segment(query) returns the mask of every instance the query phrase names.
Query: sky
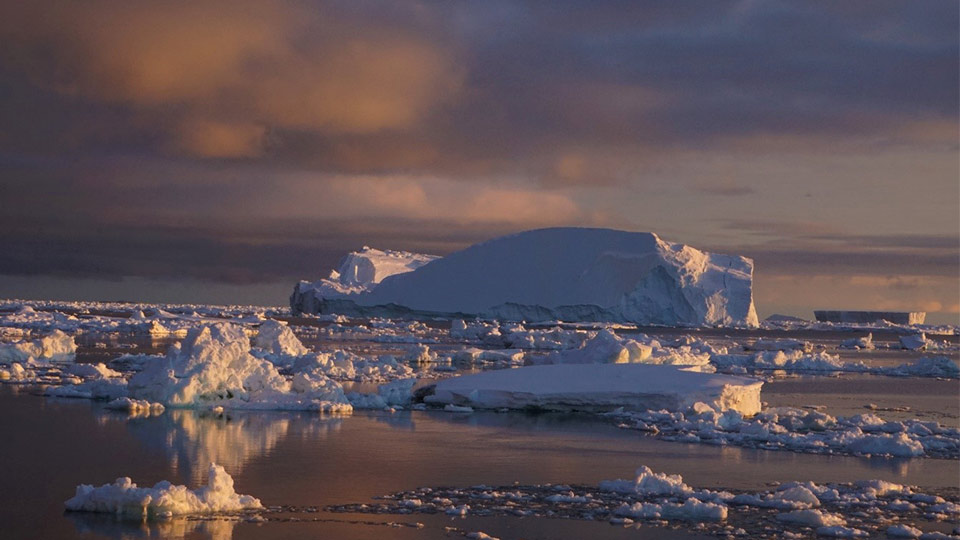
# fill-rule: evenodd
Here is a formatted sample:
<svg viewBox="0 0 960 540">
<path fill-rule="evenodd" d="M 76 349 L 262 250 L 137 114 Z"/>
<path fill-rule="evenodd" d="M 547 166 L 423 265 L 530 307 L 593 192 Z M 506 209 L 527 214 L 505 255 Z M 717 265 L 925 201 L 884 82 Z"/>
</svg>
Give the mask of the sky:
<svg viewBox="0 0 960 540">
<path fill-rule="evenodd" d="M 755 299 L 761 318 L 777 312 L 811 318 L 813 309 L 925 310 L 933 322 L 960 323 L 960 163 L 958 105 L 960 4 L 955 1 L 551 1 L 332 2 L 259 0 L 142 2 L 111 0 L 27 2 L 0 0 L 0 275 L 0 297 L 283 305 L 296 280 L 323 278 L 346 252 L 365 246 L 445 254 L 502 234 L 539 227 L 573 225 L 657 232 L 662 238 L 715 252 L 745 255 L 755 260 Z"/>
</svg>

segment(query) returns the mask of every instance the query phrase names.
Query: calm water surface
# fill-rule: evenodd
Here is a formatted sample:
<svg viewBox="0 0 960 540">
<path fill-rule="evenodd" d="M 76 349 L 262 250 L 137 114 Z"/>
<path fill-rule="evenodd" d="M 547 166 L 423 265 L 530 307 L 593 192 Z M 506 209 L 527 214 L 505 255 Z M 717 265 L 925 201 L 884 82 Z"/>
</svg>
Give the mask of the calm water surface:
<svg viewBox="0 0 960 540">
<path fill-rule="evenodd" d="M 204 522 L 178 520 L 154 525 L 118 522 L 108 516 L 64 514 L 63 503 L 80 483 L 102 484 L 124 475 L 145 486 L 165 479 L 194 486 L 204 480 L 209 462 L 222 463 L 235 479 L 238 492 L 256 495 L 267 505 L 319 506 L 368 501 L 373 497 L 422 486 L 508 485 L 514 482 L 595 484 L 604 479 L 629 478 L 637 467 L 645 464 L 658 471 L 680 473 L 693 487 L 763 489 L 768 482 L 793 480 L 844 481 L 878 478 L 935 489 L 956 487 L 960 464 L 947 460 L 899 460 L 807 455 L 665 442 L 605 424 L 587 416 L 478 413 L 465 415 L 436 412 L 359 412 L 343 418 L 322 418 L 314 414 L 248 413 L 214 416 L 174 410 L 155 418 L 129 418 L 89 401 L 47 399 L 6 387 L 0 390 L 0 456 L 0 516 L 4 538 L 313 538 L 457 538 L 443 527 L 482 531 L 505 538 L 696 538 L 687 532 L 652 527 L 623 529 L 603 523 L 523 518 L 455 518 L 433 515 L 390 516 L 320 513 L 301 517 L 326 521 L 252 524 L 220 521 Z M 389 521 L 421 522 L 423 529 L 387 527 Z"/>
</svg>

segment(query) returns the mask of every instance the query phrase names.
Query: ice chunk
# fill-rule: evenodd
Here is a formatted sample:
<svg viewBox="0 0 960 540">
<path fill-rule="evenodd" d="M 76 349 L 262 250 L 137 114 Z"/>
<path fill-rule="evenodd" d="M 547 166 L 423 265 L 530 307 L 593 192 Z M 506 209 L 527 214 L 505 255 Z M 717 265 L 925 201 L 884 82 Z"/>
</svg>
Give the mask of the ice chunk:
<svg viewBox="0 0 960 540">
<path fill-rule="evenodd" d="M 875 348 L 875 347 L 872 341 L 872 333 L 868 333 L 867 336 L 843 340 L 838 348 L 845 349 L 870 350 Z"/>
<path fill-rule="evenodd" d="M 240 327 L 223 323 L 200 326 L 190 331 L 180 346 L 171 347 L 166 357 L 152 361 L 130 379 L 128 387 L 130 397 L 177 407 L 201 407 L 222 406 L 231 408 L 297 410 L 316 410 L 328 412 L 345 412 L 351 409 L 340 384 L 330 379 L 321 370 L 297 374 L 291 382 L 286 380 L 272 363 L 251 356 L 249 339 Z"/>
<path fill-rule="evenodd" d="M 925 350 L 929 343 L 924 333 L 901 336 L 899 339 L 901 347 L 908 350 Z"/>
<path fill-rule="evenodd" d="M 254 340 L 254 346 L 265 351 L 270 354 L 279 357 L 299 357 L 309 352 L 286 324 L 271 319 L 263 322 L 258 329 L 258 333 Z"/>
<path fill-rule="evenodd" d="M 762 351 L 790 351 L 799 350 L 805 352 L 813 351 L 812 344 L 806 341 L 793 339 L 772 339 L 760 338 L 753 343 L 745 346 L 745 350 Z"/>
<path fill-rule="evenodd" d="M 84 484 L 77 487 L 75 496 L 64 503 L 68 511 L 100 512 L 130 517 L 141 517 L 145 519 L 166 518 L 175 515 L 206 514 L 233 512 L 262 508 L 261 502 L 252 496 L 236 494 L 233 478 L 219 465 L 210 464 L 207 486 L 193 490 L 181 485 L 174 485 L 166 481 L 159 482 L 151 488 L 140 488 L 127 477 L 118 478 L 113 484 L 105 484 L 99 487 Z"/>
<path fill-rule="evenodd" d="M 431 262 L 413 271 L 391 276 L 375 287 L 351 294 L 345 303 L 343 295 L 301 282 L 295 289 L 290 301 L 293 312 L 319 312 L 347 310 L 370 314 L 397 308 L 427 313 L 464 314 L 510 320 L 545 321 L 605 320 L 648 324 L 757 326 L 758 322 L 752 298 L 753 261 L 743 257 L 704 253 L 688 246 L 666 242 L 651 233 L 635 233 L 605 229 L 557 228 L 528 231 L 487 241 Z"/>
<path fill-rule="evenodd" d="M 0 344 L 0 364 L 9 364 L 15 362 L 24 363 L 31 359 L 59 362 L 72 362 L 75 358 L 77 347 L 73 337 L 60 330 L 55 330 L 49 334 L 38 339 L 30 341 L 23 341 L 6 344 Z"/>
<path fill-rule="evenodd" d="M 677 474 L 656 473 L 646 466 L 641 466 L 636 472 L 636 479 L 631 482 L 622 480 L 604 481 L 599 484 L 600 490 L 622 493 L 635 493 L 641 495 L 668 495 L 689 496 L 693 493 L 693 489 L 683 482 L 682 476 Z"/>
<path fill-rule="evenodd" d="M 552 364 L 580 364 L 603 363 L 621 364 L 628 363 L 640 363 L 650 358 L 653 349 L 649 346 L 630 340 L 622 340 L 609 330 L 603 329 L 594 337 L 584 343 L 582 348 L 553 352 L 543 359 L 543 363 Z"/>
<path fill-rule="evenodd" d="M 776 515 L 776 520 L 786 523 L 791 523 L 813 527 L 826 527 L 838 525 L 842 526 L 846 524 L 845 520 L 842 516 L 819 510 L 811 509 L 802 509 Z"/>
<path fill-rule="evenodd" d="M 551 410 L 604 410 L 619 407 L 640 410 L 685 410 L 698 401 L 706 402 L 718 411 L 735 410 L 747 416 L 759 413 L 761 381 L 742 377 L 691 372 L 671 366 L 636 364 L 566 364 L 562 365 L 527 366 L 515 369 L 497 370 L 451 378 L 438 382 L 433 393 L 425 398 L 428 403 L 463 405 L 478 408 L 539 408 Z"/>
<path fill-rule="evenodd" d="M 896 525 L 893 525 L 887 528 L 886 531 L 887 536 L 893 538 L 919 538 L 923 532 L 919 529 L 905 524 L 900 524 Z"/>
<path fill-rule="evenodd" d="M 882 368 L 882 373 L 889 375 L 899 376 L 956 378 L 960 377 L 960 366 L 957 361 L 946 356 L 938 356 L 936 357 L 927 357 L 921 358 L 912 363 L 903 364 L 892 368 Z"/>
<path fill-rule="evenodd" d="M 100 379 L 122 377 L 121 373 L 107 367 L 101 362 L 96 364 L 71 364 L 64 369 L 64 373 L 87 379 Z"/>
<path fill-rule="evenodd" d="M 162 414 L 165 409 L 163 405 L 159 403 L 152 403 L 148 401 L 131 399 L 126 397 L 122 397 L 114 400 L 105 405 L 105 409 L 125 411 L 133 415 L 141 415 L 146 416 Z"/>
<path fill-rule="evenodd" d="M 834 525 L 832 526 L 828 526 L 818 527 L 816 530 L 818 536 L 838 538 L 851 538 L 870 537 L 869 533 L 860 529 L 838 525 Z"/>
</svg>

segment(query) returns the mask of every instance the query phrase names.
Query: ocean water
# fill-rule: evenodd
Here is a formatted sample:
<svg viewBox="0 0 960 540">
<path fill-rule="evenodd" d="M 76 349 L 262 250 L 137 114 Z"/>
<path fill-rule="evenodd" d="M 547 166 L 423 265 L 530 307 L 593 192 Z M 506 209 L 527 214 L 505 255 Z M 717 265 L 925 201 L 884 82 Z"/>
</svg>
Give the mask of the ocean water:
<svg viewBox="0 0 960 540">
<path fill-rule="evenodd" d="M 1 538 L 267 538 L 458 538 L 474 530 L 502 538 L 711 538 L 688 524 L 616 526 L 604 522 L 543 518 L 428 515 L 358 514 L 326 511 L 326 506 L 374 502 L 392 493 L 422 487 L 509 486 L 513 484 L 576 484 L 592 486 L 603 480 L 631 477 L 643 464 L 659 472 L 682 474 L 685 482 L 696 488 L 761 491 L 784 481 L 847 482 L 876 478 L 920 487 L 924 491 L 954 493 L 960 488 L 960 461 L 943 459 L 900 459 L 818 455 L 664 441 L 587 414 L 411 411 L 356 411 L 350 416 L 330 417 L 313 413 L 231 412 L 221 415 L 174 409 L 147 419 L 107 410 L 97 401 L 44 398 L 36 388 L 2 385 L 0 389 L 0 532 Z M 835 416 L 875 412 L 890 420 L 917 418 L 955 426 L 960 418 L 959 381 L 846 374 L 842 376 L 787 375 L 766 382 L 761 396 L 767 406 L 818 407 Z M 179 519 L 147 523 L 94 514 L 65 513 L 63 503 L 81 483 L 100 485 L 126 475 L 143 487 L 165 480 L 194 487 L 204 483 L 210 462 L 222 464 L 235 480 L 238 492 L 258 496 L 266 506 L 284 509 L 266 513 L 265 524 L 225 519 Z M 124 334 L 81 334 L 78 362 L 105 361 L 128 352 L 158 353 L 177 340 Z M 851 333 L 668 329 L 645 329 L 666 337 L 689 334 L 721 344 L 764 336 L 810 339 L 832 351 Z M 306 334 L 303 341 L 313 349 L 349 348 L 367 354 L 402 353 L 408 344 L 335 340 Z M 870 365 L 892 365 L 918 358 L 922 353 L 881 350 L 839 352 L 843 360 L 861 360 Z M 443 343 L 431 345 L 434 350 L 455 349 L 463 344 Z M 895 336 L 874 335 L 878 342 L 894 340 Z"/>
<path fill-rule="evenodd" d="M 597 421 L 594 417 L 572 414 L 478 413 L 467 415 L 428 411 L 358 412 L 341 418 L 295 413 L 229 413 L 222 416 L 174 410 L 157 417 L 135 418 L 105 409 L 97 402 L 45 398 L 5 388 L 0 395 L 0 456 L 0 514 L 4 538 L 350 538 L 447 538 L 460 536 L 446 529 L 481 531 L 504 538 L 690 538 L 698 536 L 682 528 L 612 526 L 606 523 L 552 519 L 346 514 L 322 511 L 326 505 L 373 502 L 373 498 L 416 487 L 561 483 L 593 485 L 604 479 L 629 478 L 640 464 L 661 471 L 681 474 L 694 487 L 763 490 L 772 482 L 803 480 L 842 482 L 876 478 L 937 490 L 956 486 L 960 464 L 951 460 L 905 460 L 813 455 L 666 442 Z M 321 511 L 279 513 L 266 523 L 175 520 L 153 524 L 118 520 L 111 516 L 64 513 L 63 503 L 80 483 L 102 484 L 124 475 L 145 486 L 165 479 L 194 486 L 204 481 L 209 462 L 221 463 L 234 477 L 238 492 L 257 496 L 268 506 L 321 507 Z M 391 526 L 389 522 L 422 523 L 422 528 Z"/>
</svg>

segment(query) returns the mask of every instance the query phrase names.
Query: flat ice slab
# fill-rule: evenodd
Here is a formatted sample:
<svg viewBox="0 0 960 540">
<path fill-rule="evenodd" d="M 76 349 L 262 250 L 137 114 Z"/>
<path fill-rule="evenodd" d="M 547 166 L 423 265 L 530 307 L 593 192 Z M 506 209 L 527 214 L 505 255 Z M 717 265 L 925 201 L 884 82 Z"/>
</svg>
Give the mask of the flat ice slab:
<svg viewBox="0 0 960 540">
<path fill-rule="evenodd" d="M 920 324 L 924 324 L 926 312 L 902 312 L 835 310 L 818 310 L 814 312 L 817 321 L 824 322 L 853 323 L 872 323 L 882 320 L 888 321 L 892 323 L 909 325 Z"/>
<path fill-rule="evenodd" d="M 637 410 L 686 410 L 698 402 L 706 403 L 718 411 L 734 410 L 746 416 L 760 412 L 760 390 L 763 382 L 749 378 L 687 371 L 673 366 L 634 364 L 562 364 L 525 367 L 491 371 L 451 378 L 438 382 L 432 395 L 425 396 L 426 403 L 447 404 L 491 409 L 502 408 L 537 408 L 551 410 L 607 410 L 620 407 Z"/>
</svg>

